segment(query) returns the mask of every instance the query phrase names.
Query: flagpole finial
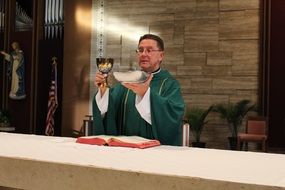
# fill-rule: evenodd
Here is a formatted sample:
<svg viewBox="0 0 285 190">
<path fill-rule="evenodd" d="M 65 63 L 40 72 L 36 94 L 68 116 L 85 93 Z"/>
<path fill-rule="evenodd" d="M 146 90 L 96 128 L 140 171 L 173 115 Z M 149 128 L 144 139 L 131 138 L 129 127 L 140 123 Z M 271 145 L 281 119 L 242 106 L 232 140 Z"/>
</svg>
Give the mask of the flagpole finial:
<svg viewBox="0 0 285 190">
<path fill-rule="evenodd" d="M 53 56 L 55 57 L 52 57 L 52 64 L 57 64 L 56 60 L 57 62 L 57 57 Z"/>
</svg>

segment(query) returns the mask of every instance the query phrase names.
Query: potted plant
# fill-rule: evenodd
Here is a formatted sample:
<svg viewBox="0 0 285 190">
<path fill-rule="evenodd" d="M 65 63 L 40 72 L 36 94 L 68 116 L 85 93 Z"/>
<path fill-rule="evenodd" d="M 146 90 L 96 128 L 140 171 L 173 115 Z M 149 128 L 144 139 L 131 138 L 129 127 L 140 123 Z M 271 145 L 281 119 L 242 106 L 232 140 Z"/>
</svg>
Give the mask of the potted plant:
<svg viewBox="0 0 285 190">
<path fill-rule="evenodd" d="M 204 126 L 208 121 L 205 121 L 206 118 L 211 111 L 213 107 L 214 106 L 212 106 L 207 109 L 206 110 L 198 107 L 194 107 L 189 110 L 187 114 L 187 120 L 190 126 L 190 129 L 194 136 L 195 140 L 196 141 L 192 142 L 192 146 L 195 147 L 205 148 L 206 143 L 200 141 L 201 134 L 203 130 Z"/>
<path fill-rule="evenodd" d="M 10 127 L 11 120 L 11 116 L 9 110 L 5 109 L 1 110 L 0 111 L 0 127 Z"/>
<path fill-rule="evenodd" d="M 253 111 L 257 110 L 255 105 L 250 105 L 250 101 L 248 100 L 242 100 L 236 103 L 220 104 L 214 106 L 213 111 L 219 113 L 221 119 L 225 119 L 227 122 L 231 133 L 231 137 L 228 137 L 230 145 L 231 150 L 236 150 L 237 148 L 237 138 L 238 132 L 244 118 L 249 111 Z"/>
</svg>

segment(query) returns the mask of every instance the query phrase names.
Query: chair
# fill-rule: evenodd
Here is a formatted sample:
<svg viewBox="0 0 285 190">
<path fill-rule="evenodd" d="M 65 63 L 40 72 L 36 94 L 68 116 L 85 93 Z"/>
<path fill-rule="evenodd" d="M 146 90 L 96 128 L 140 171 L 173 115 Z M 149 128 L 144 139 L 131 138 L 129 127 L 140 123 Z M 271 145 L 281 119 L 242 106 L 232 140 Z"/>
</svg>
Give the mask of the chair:
<svg viewBox="0 0 285 190">
<path fill-rule="evenodd" d="M 267 144 L 266 146 L 267 138 L 267 119 L 264 117 L 248 117 L 246 125 L 246 133 L 240 133 L 238 134 L 237 145 L 238 145 L 237 149 L 239 150 L 243 149 L 242 148 L 243 143 L 248 144 L 248 142 L 254 142 L 261 143 L 262 145 L 262 151 L 266 152 L 267 150 Z"/>
</svg>

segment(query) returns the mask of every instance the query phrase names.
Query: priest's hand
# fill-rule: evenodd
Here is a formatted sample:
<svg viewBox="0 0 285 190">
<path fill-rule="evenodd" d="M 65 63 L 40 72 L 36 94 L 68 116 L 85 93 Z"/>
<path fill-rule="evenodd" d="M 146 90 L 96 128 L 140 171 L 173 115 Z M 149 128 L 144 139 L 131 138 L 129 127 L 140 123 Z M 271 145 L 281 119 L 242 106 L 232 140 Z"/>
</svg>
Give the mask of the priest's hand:
<svg viewBox="0 0 285 190">
<path fill-rule="evenodd" d="M 96 72 L 95 76 L 94 85 L 98 87 L 98 88 L 101 92 L 102 97 L 105 92 L 107 88 L 106 87 L 105 85 L 104 87 L 105 77 L 102 73 L 98 71 L 99 72 Z"/>
<path fill-rule="evenodd" d="M 131 90 L 136 94 L 140 96 L 141 97 L 143 97 L 146 92 L 147 92 L 147 91 L 149 87 L 151 79 L 152 81 L 153 75 L 154 74 L 150 74 L 145 82 L 141 83 L 122 83 L 122 85 Z"/>
</svg>

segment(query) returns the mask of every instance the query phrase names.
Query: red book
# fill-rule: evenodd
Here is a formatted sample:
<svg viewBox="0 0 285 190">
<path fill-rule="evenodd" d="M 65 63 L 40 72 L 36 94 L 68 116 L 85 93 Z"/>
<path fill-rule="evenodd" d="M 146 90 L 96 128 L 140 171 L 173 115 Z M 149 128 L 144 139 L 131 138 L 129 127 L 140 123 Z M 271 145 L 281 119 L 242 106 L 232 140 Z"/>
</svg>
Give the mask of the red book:
<svg viewBox="0 0 285 190">
<path fill-rule="evenodd" d="M 138 148 L 142 149 L 150 147 L 159 146 L 160 144 L 160 142 L 158 140 L 148 139 L 142 137 L 136 136 L 113 136 L 103 135 L 99 135 L 97 136 L 85 136 L 77 138 L 76 143 L 88 144 L 93 145 L 101 145 L 112 146 L 125 147 Z"/>
</svg>

